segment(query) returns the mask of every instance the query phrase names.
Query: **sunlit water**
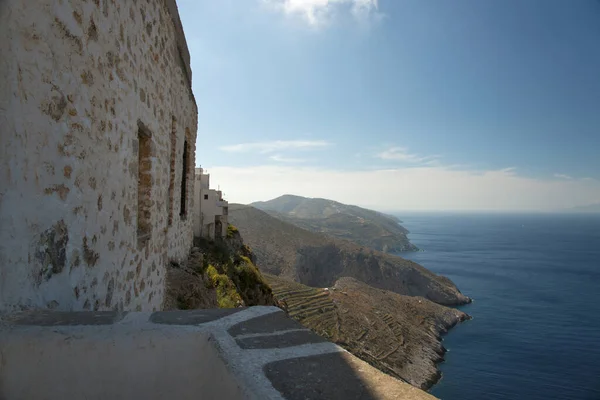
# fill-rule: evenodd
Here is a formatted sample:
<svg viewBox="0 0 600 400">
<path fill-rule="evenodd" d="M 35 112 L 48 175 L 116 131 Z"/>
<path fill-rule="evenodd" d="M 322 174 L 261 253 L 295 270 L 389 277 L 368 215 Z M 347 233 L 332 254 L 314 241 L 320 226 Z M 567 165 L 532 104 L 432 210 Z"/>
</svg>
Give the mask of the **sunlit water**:
<svg viewBox="0 0 600 400">
<path fill-rule="evenodd" d="M 449 351 L 441 368 L 444 378 L 430 390 L 432 394 L 445 400 L 520 399 L 571 399 L 600 400 L 600 216 L 583 215 L 517 214 L 506 215 L 405 213 L 400 216 L 411 233 L 408 238 L 424 251 L 401 255 L 452 279 L 462 292 L 475 299 L 474 303 L 460 308 L 475 318 L 454 328 L 445 338 L 443 343 Z"/>
</svg>

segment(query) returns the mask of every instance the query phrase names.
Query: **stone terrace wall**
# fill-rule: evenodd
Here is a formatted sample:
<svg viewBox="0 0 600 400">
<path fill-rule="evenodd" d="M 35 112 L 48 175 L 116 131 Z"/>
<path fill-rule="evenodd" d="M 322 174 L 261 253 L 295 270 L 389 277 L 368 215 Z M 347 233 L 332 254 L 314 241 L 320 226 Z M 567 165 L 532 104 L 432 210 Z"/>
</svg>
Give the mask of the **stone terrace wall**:
<svg viewBox="0 0 600 400">
<path fill-rule="evenodd" d="M 0 192 L 0 312 L 24 308 L 52 308 L 64 310 L 156 310 L 161 308 L 164 294 L 165 265 L 171 260 L 179 261 L 186 257 L 192 242 L 194 162 L 197 110 L 190 86 L 189 53 L 182 47 L 182 34 L 178 16 L 172 15 L 174 0 L 42 0 L 38 1 L 4 0 L 0 2 Z M 182 184 L 184 139 L 188 146 L 186 215 L 180 215 Z M 138 165 L 142 167 L 140 199 L 138 203 Z M 138 236 L 138 206 L 142 211 L 141 232 Z"/>
</svg>

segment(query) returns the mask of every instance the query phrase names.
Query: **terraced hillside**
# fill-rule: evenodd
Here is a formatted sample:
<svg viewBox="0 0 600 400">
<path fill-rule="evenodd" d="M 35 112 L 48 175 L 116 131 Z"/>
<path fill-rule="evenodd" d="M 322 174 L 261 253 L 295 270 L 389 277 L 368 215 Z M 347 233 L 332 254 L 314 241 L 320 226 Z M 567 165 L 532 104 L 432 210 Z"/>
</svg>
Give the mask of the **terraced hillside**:
<svg viewBox="0 0 600 400">
<path fill-rule="evenodd" d="M 315 288 L 279 278 L 273 275 L 263 274 L 266 280 L 272 288 L 273 293 L 279 304 L 291 317 L 323 336 L 332 339 L 339 333 L 339 324 L 336 306 L 332 300 L 328 290 L 321 288 Z"/>
<path fill-rule="evenodd" d="M 441 344 L 441 335 L 457 323 L 469 317 L 460 311 L 439 305 L 422 298 L 405 296 L 374 288 L 351 278 L 341 278 L 330 288 L 318 288 L 310 287 L 272 275 L 264 274 L 279 305 L 287 311 L 289 315 L 310 329 L 345 348 L 355 355 L 381 370 L 425 390 L 438 380 L 440 375 L 436 365 L 442 360 L 445 350 Z"/>
</svg>

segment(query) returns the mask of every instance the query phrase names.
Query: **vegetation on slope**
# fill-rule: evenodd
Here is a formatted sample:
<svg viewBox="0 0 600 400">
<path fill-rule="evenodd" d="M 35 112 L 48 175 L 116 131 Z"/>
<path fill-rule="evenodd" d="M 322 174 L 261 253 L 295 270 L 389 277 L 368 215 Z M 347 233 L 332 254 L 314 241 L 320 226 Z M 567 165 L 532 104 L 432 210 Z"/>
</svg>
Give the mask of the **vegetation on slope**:
<svg viewBox="0 0 600 400">
<path fill-rule="evenodd" d="M 212 288 L 216 289 L 217 303 L 219 308 L 234 308 L 242 305 L 243 302 L 233 281 L 226 273 L 219 273 L 217 269 L 213 265 L 209 264 L 206 270 L 207 275 Z"/>
<path fill-rule="evenodd" d="M 227 231 L 227 238 L 231 239 L 232 238 L 239 232 L 237 228 L 234 225 L 228 224 Z"/>
<path fill-rule="evenodd" d="M 189 258 L 187 265 L 172 265 L 167 272 L 167 296 L 165 308 L 189 309 L 206 308 L 231 308 L 243 306 L 264 305 L 274 305 L 271 289 L 254 263 L 254 256 L 249 247 L 244 244 L 237 228 L 229 226 L 227 238 L 223 239 L 211 240 L 204 238 L 194 238 L 194 247 Z"/>
<path fill-rule="evenodd" d="M 281 220 L 311 231 L 323 233 L 337 238 L 349 240 L 363 246 L 390 253 L 419 250 L 407 239 L 408 230 L 400 225 L 400 221 L 397 217 L 362 208 L 325 199 L 311 198 L 289 195 L 285 195 L 269 201 L 252 203 L 251 206 L 258 208 Z"/>
</svg>

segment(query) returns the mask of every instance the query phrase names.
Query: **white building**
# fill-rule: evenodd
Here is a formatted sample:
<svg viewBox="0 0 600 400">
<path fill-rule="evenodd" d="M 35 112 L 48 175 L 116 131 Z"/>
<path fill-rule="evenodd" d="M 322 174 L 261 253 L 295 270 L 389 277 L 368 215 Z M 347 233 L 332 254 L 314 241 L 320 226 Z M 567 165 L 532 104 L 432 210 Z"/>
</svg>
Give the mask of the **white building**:
<svg viewBox="0 0 600 400">
<path fill-rule="evenodd" d="M 210 175 L 201 168 L 196 168 L 195 173 L 194 203 L 196 208 L 194 219 L 194 235 L 200 237 L 207 237 L 213 239 L 217 237 L 225 237 L 227 233 L 228 219 L 228 202 L 223 199 L 221 190 L 210 189 Z"/>
</svg>

